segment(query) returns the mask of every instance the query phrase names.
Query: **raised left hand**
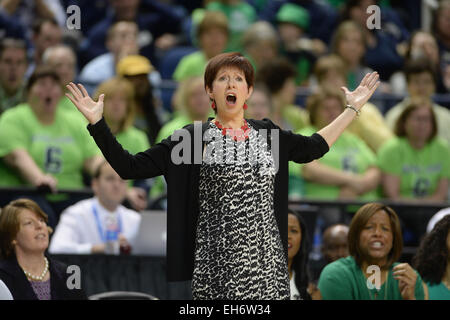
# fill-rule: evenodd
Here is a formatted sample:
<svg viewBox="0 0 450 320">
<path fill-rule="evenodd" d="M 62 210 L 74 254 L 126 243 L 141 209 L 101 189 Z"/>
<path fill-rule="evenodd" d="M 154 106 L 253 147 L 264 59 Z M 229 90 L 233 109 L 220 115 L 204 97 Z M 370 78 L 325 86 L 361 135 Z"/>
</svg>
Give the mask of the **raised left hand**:
<svg viewBox="0 0 450 320">
<path fill-rule="evenodd" d="M 407 263 L 401 263 L 393 268 L 394 279 L 399 280 L 399 289 L 403 299 L 406 300 L 416 300 L 415 293 L 415 287 L 417 279 L 417 274 L 411 266 Z"/>
<path fill-rule="evenodd" d="M 380 85 L 379 76 L 377 72 L 373 72 L 365 75 L 365 76 L 359 85 L 354 91 L 350 91 L 345 87 L 341 87 L 345 94 L 347 102 L 358 110 L 360 110 L 364 105 L 370 98 L 378 87 Z"/>
</svg>

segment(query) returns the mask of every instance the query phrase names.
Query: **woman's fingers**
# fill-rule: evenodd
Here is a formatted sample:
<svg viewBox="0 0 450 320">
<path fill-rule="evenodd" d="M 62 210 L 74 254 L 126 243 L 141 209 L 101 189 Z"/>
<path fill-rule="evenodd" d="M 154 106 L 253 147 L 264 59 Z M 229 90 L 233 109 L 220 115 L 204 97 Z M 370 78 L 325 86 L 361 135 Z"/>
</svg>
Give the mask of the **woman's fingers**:
<svg viewBox="0 0 450 320">
<path fill-rule="evenodd" d="M 375 72 L 373 72 L 369 78 L 368 81 L 368 88 L 371 89 L 377 82 L 379 77 L 377 73 Z"/>
<path fill-rule="evenodd" d="M 367 81 L 371 74 L 369 73 L 367 73 L 362 80 L 360 84 L 360 86 L 365 86 L 367 85 Z"/>
<path fill-rule="evenodd" d="M 83 96 L 82 96 L 81 92 L 73 82 L 70 82 L 68 86 L 66 86 L 72 94 L 76 100 L 80 100 Z"/>
<path fill-rule="evenodd" d="M 85 97 L 89 97 L 89 95 L 87 91 L 83 85 L 82 84 L 78 84 L 78 86 L 81 90 L 81 91 L 84 96 Z"/>
</svg>

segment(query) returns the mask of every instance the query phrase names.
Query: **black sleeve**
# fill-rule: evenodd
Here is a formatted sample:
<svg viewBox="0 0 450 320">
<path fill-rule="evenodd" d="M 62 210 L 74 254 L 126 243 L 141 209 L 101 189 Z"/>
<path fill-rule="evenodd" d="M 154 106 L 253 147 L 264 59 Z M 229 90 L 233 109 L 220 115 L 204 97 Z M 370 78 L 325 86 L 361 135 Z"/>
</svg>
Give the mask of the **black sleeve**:
<svg viewBox="0 0 450 320">
<path fill-rule="evenodd" d="M 103 117 L 100 121 L 93 125 L 89 124 L 87 128 L 106 159 L 122 179 L 144 179 L 166 174 L 170 157 L 169 143 L 167 141 L 157 144 L 144 152 L 140 152 L 135 155 L 131 154 L 122 147 L 111 132 Z"/>
<path fill-rule="evenodd" d="M 319 158 L 329 151 L 329 147 L 327 143 L 323 137 L 317 133 L 315 133 L 309 137 L 298 134 L 295 134 L 290 131 L 284 131 L 283 129 L 283 134 L 287 136 L 288 142 L 288 159 L 295 162 L 300 163 L 307 163 Z"/>
</svg>

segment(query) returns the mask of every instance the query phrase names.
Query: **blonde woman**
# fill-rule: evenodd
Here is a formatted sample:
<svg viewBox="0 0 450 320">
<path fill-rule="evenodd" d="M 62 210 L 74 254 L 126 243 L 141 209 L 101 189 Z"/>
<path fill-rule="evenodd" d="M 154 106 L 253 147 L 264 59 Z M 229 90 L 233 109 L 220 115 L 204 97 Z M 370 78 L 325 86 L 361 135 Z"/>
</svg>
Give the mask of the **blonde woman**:
<svg viewBox="0 0 450 320">
<path fill-rule="evenodd" d="M 146 150 L 150 147 L 147 136 L 143 131 L 138 129 L 133 126 L 135 115 L 135 109 L 134 90 L 132 84 L 124 78 L 115 77 L 102 83 L 98 88 L 95 94 L 97 99 L 103 93 L 106 97 L 104 104 L 104 117 L 117 141 L 133 154 Z M 148 203 L 147 194 L 148 188 L 144 180 L 135 180 L 128 190 L 127 195 L 127 199 L 133 208 L 139 211 L 146 209 Z"/>
</svg>

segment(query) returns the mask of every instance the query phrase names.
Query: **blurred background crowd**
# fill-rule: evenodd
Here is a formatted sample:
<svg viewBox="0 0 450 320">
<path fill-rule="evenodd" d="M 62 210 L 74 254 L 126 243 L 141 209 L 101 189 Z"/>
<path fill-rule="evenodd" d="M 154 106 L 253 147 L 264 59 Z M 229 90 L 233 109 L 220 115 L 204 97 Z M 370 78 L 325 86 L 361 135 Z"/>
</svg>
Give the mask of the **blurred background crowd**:
<svg viewBox="0 0 450 320">
<path fill-rule="evenodd" d="M 408 204 L 408 214 L 398 214 L 408 227 L 403 230 L 406 242 L 417 243 L 425 224 L 412 218 L 411 205 L 437 204 L 445 208 L 450 198 L 450 1 L 344 0 L 19 0 L 0 0 L 0 207 L 26 194 L 48 214 L 50 226 L 56 227 L 65 209 L 93 195 L 81 192 L 93 186 L 96 197 L 105 190 L 130 209 L 140 212 L 150 209 L 164 209 L 165 182 L 163 178 L 127 182 L 125 187 L 111 180 L 103 182 L 106 189 L 100 189 L 102 155 L 86 129 L 86 122 L 66 96 L 65 85 L 71 82 L 82 83 L 95 98 L 105 93 L 105 119 L 118 141 L 132 153 L 140 152 L 168 137 L 175 130 L 195 121 L 206 121 L 213 112 L 203 84 L 203 73 L 209 59 L 222 52 L 239 51 L 250 60 L 256 71 L 255 91 L 247 104 L 246 117 L 257 119 L 269 118 L 283 129 L 306 135 L 310 135 L 333 121 L 346 106 L 341 86 L 354 90 L 366 73 L 374 70 L 379 73 L 382 84 L 358 117 L 323 158 L 305 165 L 290 164 L 289 197 L 293 202 L 308 199 L 327 201 L 374 201 L 382 199 Z M 319 234 L 336 223 L 350 223 L 351 215 L 343 215 L 332 208 L 322 208 L 315 225 L 320 225 Z M 366 8 L 377 4 L 379 16 Z M 368 21 L 379 22 L 379 28 L 370 28 Z M 66 10 L 75 4 L 80 10 Z M 29 190 L 40 190 L 29 195 Z"/>
</svg>

